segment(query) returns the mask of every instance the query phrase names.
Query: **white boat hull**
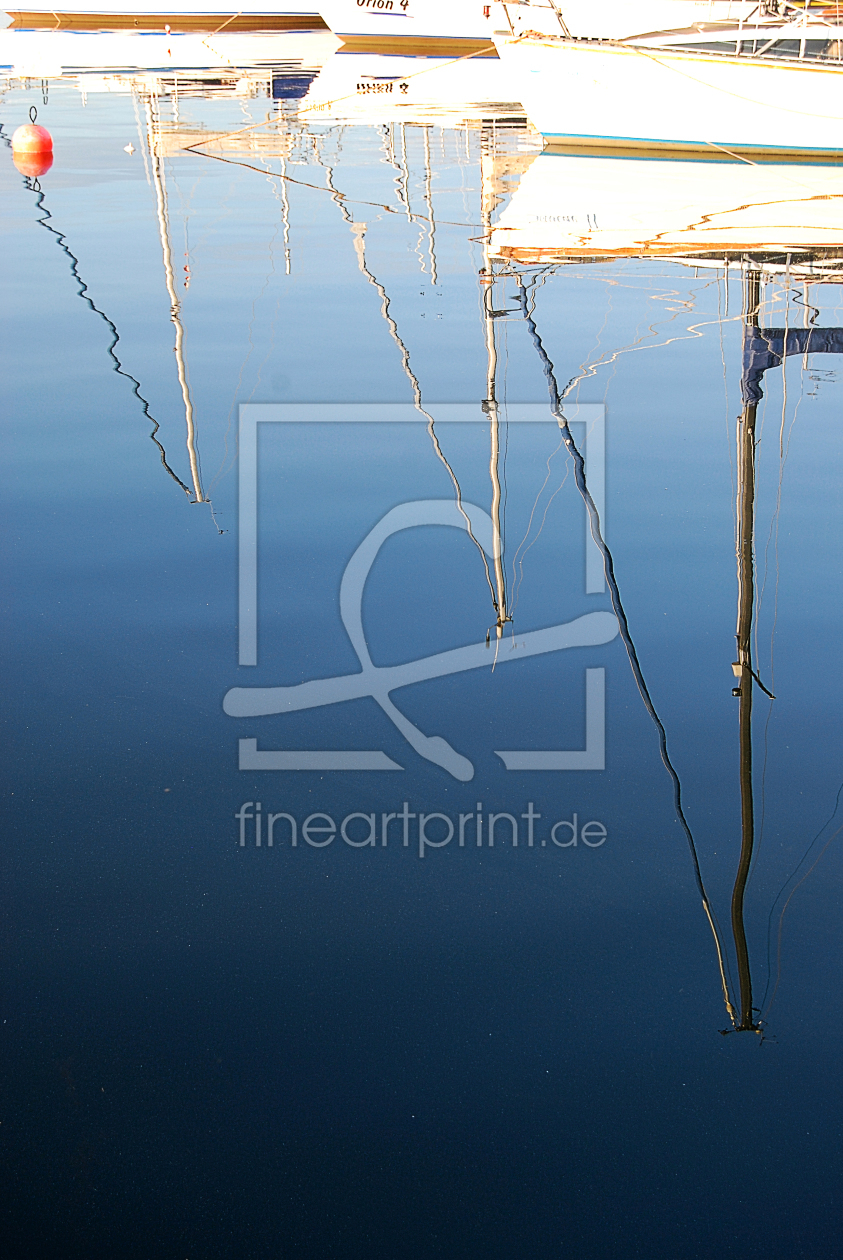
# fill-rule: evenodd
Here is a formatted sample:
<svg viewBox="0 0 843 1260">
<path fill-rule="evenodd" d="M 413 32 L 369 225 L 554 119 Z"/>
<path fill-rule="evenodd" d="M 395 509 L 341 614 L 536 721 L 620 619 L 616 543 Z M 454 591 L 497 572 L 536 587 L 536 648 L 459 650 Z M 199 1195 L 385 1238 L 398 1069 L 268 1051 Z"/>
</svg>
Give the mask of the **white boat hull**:
<svg viewBox="0 0 843 1260">
<path fill-rule="evenodd" d="M 397 52 L 400 44 L 413 43 L 413 53 L 434 52 L 422 46 L 435 40 L 440 50 L 449 42 L 456 53 L 461 43 L 466 54 L 479 45 L 490 42 L 496 29 L 510 29 L 516 34 L 529 29 L 558 35 L 560 27 L 555 8 L 546 0 L 527 4 L 477 0 L 321 0 L 320 13 L 332 31 L 350 47 L 372 51 Z M 758 4 L 752 0 L 570 0 L 559 5 L 565 22 L 572 35 L 585 38 L 620 38 L 667 27 L 679 27 L 700 21 L 737 20 L 758 11 Z"/>
<path fill-rule="evenodd" d="M 324 29 L 325 24 L 318 14 L 314 0 L 285 0 L 276 8 L 265 0 L 239 1 L 237 7 L 228 0 L 144 0 L 141 5 L 137 0 L 79 0 L 52 4 L 47 0 L 31 0 L 26 6 L 0 12 L 0 26 L 17 31 L 47 30 L 86 31 L 123 29 L 144 30 L 163 30 L 166 25 L 173 32 L 211 32 L 224 28 L 229 34 L 259 30 L 287 30 Z"/>
<path fill-rule="evenodd" d="M 406 44 L 410 52 L 422 54 L 433 50 L 469 53 L 486 47 L 493 56 L 491 5 L 479 0 L 320 0 L 320 14 L 330 28 L 346 45 L 371 51 L 396 52 Z"/>
<path fill-rule="evenodd" d="M 843 153 L 843 64 L 775 60 L 551 39 L 496 37 L 496 43 L 532 123 L 549 142 L 617 147 L 699 149 L 747 152 Z"/>
</svg>

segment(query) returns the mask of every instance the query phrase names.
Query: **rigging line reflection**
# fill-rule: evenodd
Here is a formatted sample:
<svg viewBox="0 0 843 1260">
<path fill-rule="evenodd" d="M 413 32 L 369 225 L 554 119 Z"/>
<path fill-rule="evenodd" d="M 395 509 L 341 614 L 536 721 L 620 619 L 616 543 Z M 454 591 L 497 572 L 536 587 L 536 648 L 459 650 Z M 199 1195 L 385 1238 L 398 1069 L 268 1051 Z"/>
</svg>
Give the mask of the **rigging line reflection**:
<svg viewBox="0 0 843 1260">
<path fill-rule="evenodd" d="M 678 341 L 703 339 L 707 326 L 716 323 L 721 324 L 723 320 L 699 320 L 687 326 L 687 333 L 667 338 L 663 341 L 645 344 L 647 337 L 655 337 L 659 335 L 662 326 L 674 323 L 679 315 L 695 306 L 698 292 L 691 288 L 688 299 L 679 297 L 680 306 L 672 311 L 670 318 L 663 321 L 654 321 L 630 343 L 611 351 L 607 351 L 596 361 L 582 363 L 578 372 L 574 373 L 559 392 L 560 399 L 566 399 L 573 389 L 585 380 L 595 376 L 601 368 L 616 365 L 621 356 L 664 348 Z M 529 308 L 534 311 L 533 291 L 537 283 L 542 285 L 559 270 L 558 265 L 549 265 L 533 275 L 533 280 L 529 287 Z M 662 294 L 656 295 L 650 292 L 649 296 L 666 302 L 679 293 L 674 289 Z M 613 286 L 619 282 L 613 276 L 599 275 L 598 279 Z M 700 292 L 713 286 L 717 281 L 708 281 L 700 286 Z M 731 322 L 739 322 L 742 316 L 733 316 Z"/>
<path fill-rule="evenodd" d="M 759 1026 L 767 1021 L 768 1015 L 776 996 L 781 978 L 781 958 L 783 923 L 785 914 L 794 895 L 811 874 L 831 844 L 843 831 L 842 824 L 829 838 L 817 857 L 803 877 L 791 891 L 781 913 L 778 926 L 777 945 L 777 975 L 775 988 L 762 1018 L 759 1018 Z"/>
<path fill-rule="evenodd" d="M 783 440 L 785 417 L 784 406 L 782 412 L 779 464 L 776 500 L 764 553 L 764 576 L 755 614 L 756 658 L 761 657 L 758 648 L 758 629 L 761 609 L 769 572 L 768 553 L 772 541 L 774 550 L 774 566 L 775 578 L 773 596 L 773 611 L 769 647 L 769 672 L 771 687 L 775 686 L 775 636 L 778 623 L 780 586 L 779 536 L 784 470 L 788 459 L 792 434 L 804 396 L 804 373 L 808 363 L 809 350 L 806 342 L 800 376 L 800 393 L 788 431 L 786 444 Z M 762 769 L 761 796 L 761 818 L 759 830 L 759 846 L 763 838 L 766 808 L 766 784 L 769 744 L 769 730 L 773 712 L 770 705 L 764 728 L 764 757 Z M 819 308 L 802 302 L 795 293 L 793 301 L 803 306 L 803 323 L 805 328 L 810 328 L 815 324 L 820 312 Z M 804 293 L 807 298 L 809 285 L 804 285 Z M 783 378 L 784 392 L 786 398 L 786 378 Z M 786 360 L 782 359 L 783 373 Z M 769 981 L 769 959 L 768 955 L 768 985 Z M 785 328 L 785 342 L 788 335 Z"/>
<path fill-rule="evenodd" d="M 544 529 L 548 513 L 554 501 L 566 484 L 571 466 L 570 459 L 566 459 L 565 475 L 560 483 L 550 496 L 545 506 L 541 521 L 535 536 L 528 542 L 534 518 L 542 495 L 547 487 L 551 474 L 551 461 L 564 444 L 564 437 L 560 436 L 559 444 L 550 454 L 546 462 L 546 475 L 533 504 L 524 536 L 512 560 L 513 592 L 510 610 L 513 618 L 516 611 L 523 579 L 523 565 L 527 554 L 539 539 Z M 519 567 L 516 575 L 516 562 Z"/>
<path fill-rule="evenodd" d="M 106 324 L 113 338 L 106 350 L 113 362 L 115 373 L 127 379 L 132 384 L 132 392 L 141 404 L 143 415 L 154 425 L 149 435 L 159 452 L 162 466 L 189 498 L 191 493 L 190 489 L 178 476 L 168 463 L 165 449 L 157 435 L 161 423 L 151 414 L 149 401 L 142 395 L 140 381 L 126 370 L 114 349 L 121 339 L 116 325 L 94 302 L 88 294 L 88 287 L 79 273 L 79 261 L 69 248 L 65 235 L 49 223 L 52 217 L 45 203 L 44 194 L 37 177 L 23 176 L 22 180 L 25 187 L 36 195 L 36 208 L 44 216 L 35 220 L 56 238 L 57 243 L 70 261 L 70 272 L 78 286 L 77 294 L 96 315 Z M 0 122 L 0 136 L 6 144 L 10 143 Z"/>
<path fill-rule="evenodd" d="M 208 141 L 197 141 L 195 145 L 184 146 L 183 152 L 190 152 L 197 156 L 213 160 L 225 164 L 234 165 L 266 175 L 265 169 L 248 162 L 225 157 L 221 155 L 206 151 L 201 147 Z M 405 214 L 404 207 L 398 208 L 384 203 L 349 197 L 345 194 L 334 190 L 334 196 L 349 204 L 365 205 L 381 210 L 389 214 Z M 319 192 L 325 191 L 321 186 L 302 180 L 296 179 L 290 175 L 272 172 L 272 177 Z M 439 219 L 440 226 L 451 226 L 463 229 L 468 227 L 473 228 L 480 226 L 469 222 L 460 222 Z M 411 219 L 427 221 L 427 217 L 414 210 Z"/>
<path fill-rule="evenodd" d="M 567 420 L 564 415 L 553 364 L 548 355 L 528 306 L 527 291 L 522 278 L 518 277 L 518 288 L 523 315 L 531 338 L 539 356 L 548 386 L 551 408 L 559 423 L 568 451 L 574 462 L 575 480 L 588 512 L 591 535 L 602 554 L 606 579 L 621 635 L 639 692 L 657 731 L 661 758 L 672 781 L 675 812 L 685 834 L 692 860 L 696 883 L 715 944 L 722 991 L 726 1009 L 733 1026 L 737 1024 L 737 1013 L 732 1002 L 727 975 L 727 964 L 714 913 L 704 886 L 695 842 L 682 805 L 681 783 L 668 751 L 666 731 L 651 698 L 631 634 L 614 571 L 612 554 L 602 535 L 599 515 L 586 481 L 584 459 L 575 443 Z"/>
<path fill-rule="evenodd" d="M 376 290 L 381 298 L 381 313 L 387 324 L 390 334 L 401 355 L 403 368 L 412 388 L 416 408 L 428 421 L 428 432 L 436 454 L 444 466 L 454 487 L 456 508 L 463 518 L 470 538 L 480 554 L 496 614 L 498 609 L 488 561 L 484 550 L 473 531 L 470 519 L 463 506 L 462 490 L 458 479 L 440 444 L 435 428 L 435 418 L 423 407 L 421 385 L 411 366 L 409 352 L 398 330 L 397 324 L 390 312 L 390 299 L 384 287 L 371 271 L 365 258 L 365 242 L 366 224 L 354 222 L 341 194 L 335 188 L 333 182 L 333 168 L 325 164 L 326 181 L 342 214 L 352 231 L 359 270 Z"/>
<path fill-rule="evenodd" d="M 138 93 L 133 82 L 132 91 L 132 97 L 133 107 L 140 147 L 142 154 L 147 185 L 151 188 L 151 179 L 147 151 L 146 140 L 143 133 L 138 106 Z"/>
<path fill-rule="evenodd" d="M 779 530 L 784 471 L 792 432 L 804 395 L 804 366 L 807 362 L 808 354 L 807 348 L 803 356 L 803 371 L 800 375 L 800 395 L 795 407 L 787 441 L 787 451 L 784 446 L 784 433 L 787 411 L 787 391 L 786 358 L 782 358 L 782 403 L 779 445 L 779 462 L 776 500 L 765 545 L 763 576 L 754 614 L 754 639 L 756 660 L 760 660 L 759 639 L 759 628 L 769 572 L 769 552 L 771 541 L 773 545 L 775 579 L 773 599 L 773 611 L 769 647 L 769 674 L 771 687 L 775 686 L 775 637 L 778 620 L 780 587 Z M 750 871 L 750 878 L 753 873 L 764 834 L 767 802 L 766 789 L 769 751 L 769 732 L 774 710 L 770 704 L 766 717 L 763 734 L 763 757 L 761 777 L 761 816 L 758 831 L 758 839 Z M 785 293 L 785 343 L 787 338 L 790 303 L 789 274 L 791 255 L 787 254 L 787 286 Z M 805 327 L 812 323 L 819 314 L 818 308 L 813 320 L 807 320 L 808 311 L 805 307 Z M 763 426 L 763 419 L 756 445 L 760 445 Z M 755 677 L 767 695 L 771 695 L 756 676 Z M 768 985 L 769 981 L 769 962 L 768 958 Z"/>
<path fill-rule="evenodd" d="M 812 872 L 832 841 L 843 829 L 839 828 L 832 834 L 812 864 L 790 893 L 780 914 L 777 933 L 777 955 L 776 982 L 769 1004 L 765 1005 L 772 977 L 771 942 L 773 914 L 778 903 L 787 887 L 796 876 L 822 834 L 834 819 L 839 808 L 843 786 L 842 782 L 836 796 L 832 812 L 813 837 L 807 849 L 796 866 L 780 888 L 770 910 L 767 927 L 767 982 L 761 1002 L 762 1015 L 759 1022 L 766 1022 L 768 1016 L 779 987 L 781 975 L 781 954 L 783 923 L 785 913 L 796 891 Z"/>
</svg>

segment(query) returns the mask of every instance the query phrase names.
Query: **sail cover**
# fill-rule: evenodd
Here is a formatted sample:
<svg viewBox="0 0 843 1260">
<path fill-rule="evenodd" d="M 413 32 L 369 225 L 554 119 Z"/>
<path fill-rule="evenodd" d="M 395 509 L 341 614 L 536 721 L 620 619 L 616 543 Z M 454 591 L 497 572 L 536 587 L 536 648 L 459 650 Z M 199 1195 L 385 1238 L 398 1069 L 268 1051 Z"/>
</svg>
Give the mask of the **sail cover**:
<svg viewBox="0 0 843 1260">
<path fill-rule="evenodd" d="M 799 328 L 795 329 L 746 327 L 744 337 L 742 384 L 742 396 L 744 403 L 757 403 L 763 396 L 761 384 L 764 373 L 769 369 L 780 365 L 786 356 L 810 353 L 830 353 L 843 354 L 843 328 Z"/>
</svg>

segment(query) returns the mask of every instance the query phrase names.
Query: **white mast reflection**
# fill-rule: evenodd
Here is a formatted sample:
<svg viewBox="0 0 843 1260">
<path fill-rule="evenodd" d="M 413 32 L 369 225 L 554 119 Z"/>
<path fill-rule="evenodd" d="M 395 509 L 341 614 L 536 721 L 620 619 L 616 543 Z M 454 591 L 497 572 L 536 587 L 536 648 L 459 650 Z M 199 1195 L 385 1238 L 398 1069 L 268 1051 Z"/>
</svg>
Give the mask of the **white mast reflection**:
<svg viewBox="0 0 843 1260">
<path fill-rule="evenodd" d="M 175 329 L 175 349 L 178 377 L 185 408 L 186 440 L 195 502 L 206 502 L 201 482 L 194 416 L 184 355 L 184 328 L 180 317 L 181 303 L 176 291 L 170 240 L 167 198 L 163 163 L 155 133 L 151 98 L 147 97 L 145 103 L 147 126 L 147 137 L 151 161 L 151 172 L 156 194 L 157 213 L 167 289 L 170 300 L 170 317 Z"/>
</svg>

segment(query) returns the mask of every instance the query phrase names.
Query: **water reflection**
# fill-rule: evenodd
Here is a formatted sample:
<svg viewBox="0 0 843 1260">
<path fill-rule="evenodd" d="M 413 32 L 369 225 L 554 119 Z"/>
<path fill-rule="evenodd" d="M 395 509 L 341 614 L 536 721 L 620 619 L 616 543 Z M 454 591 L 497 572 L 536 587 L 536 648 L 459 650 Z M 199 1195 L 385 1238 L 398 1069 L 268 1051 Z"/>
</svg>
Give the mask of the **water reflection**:
<svg viewBox="0 0 843 1260">
<path fill-rule="evenodd" d="M 653 153 L 648 156 L 607 156 L 581 149 L 549 151 L 536 158 L 521 180 L 516 194 L 496 224 L 492 243 L 495 254 L 523 263 L 619 258 L 740 258 L 743 254 L 780 256 L 793 252 L 795 274 L 803 274 L 803 264 L 810 264 L 812 274 L 833 276 L 840 253 L 839 203 L 843 193 L 843 163 L 825 160 L 799 162 L 728 160 L 721 156 L 685 158 Z"/>
<path fill-rule="evenodd" d="M 158 437 L 160 423 L 151 413 L 148 399 L 141 392 L 141 382 L 127 371 L 116 352 L 120 337 L 117 327 L 105 312 L 96 305 L 88 291 L 88 287 L 79 271 L 79 260 L 73 253 L 64 234 L 51 223 L 52 216 L 46 204 L 45 193 L 38 178 L 23 175 L 24 186 L 34 194 L 36 207 L 39 213 L 38 224 L 54 237 L 59 247 L 69 260 L 71 274 L 76 285 L 78 295 L 89 309 L 100 318 L 107 328 L 112 338 L 106 349 L 114 364 L 113 371 L 131 383 L 133 393 L 140 403 L 144 416 L 153 424 L 149 437 L 160 452 L 161 464 L 172 479 L 190 498 L 191 490 L 179 477 L 168 462 L 166 451 Z M 194 502 L 202 500 L 195 444 L 195 433 L 191 411 L 187 416 L 187 442 L 191 460 L 191 470 L 195 472 L 193 486 Z M 0 137 L 9 148 L 10 139 L 0 123 Z M 174 306 L 174 322 L 183 339 L 183 332 L 177 318 L 178 307 Z M 179 359 L 180 380 L 184 377 L 183 354 Z M 170 266 L 168 276 L 168 287 L 172 272 Z M 177 342 L 178 348 L 182 349 L 181 342 Z M 168 261 L 165 252 L 165 267 Z"/>
<path fill-rule="evenodd" d="M 300 115 L 304 120 L 384 124 L 395 121 L 458 127 L 468 120 L 489 120 L 523 116 L 523 109 L 498 59 L 479 57 L 458 58 L 352 53 L 340 48 L 326 63 L 301 104 Z"/>
<path fill-rule="evenodd" d="M 45 880 L 83 890 L 71 911 L 98 948 L 119 898 L 145 889 L 115 970 L 117 997 L 78 1001 L 113 1028 L 159 984 L 148 956 L 204 993 L 241 1037 L 262 1047 L 247 1076 L 259 1080 L 266 1045 L 284 1045 L 291 1088 L 258 1104 L 271 1117 L 299 1090 L 306 1121 L 285 1110 L 292 1150 L 310 1124 L 369 1134 L 403 1132 L 443 1093 L 430 1166 L 442 1158 L 449 1126 L 494 1146 L 488 1107 L 519 1081 L 505 1129 L 536 1134 L 557 1187 L 590 1156 L 593 1133 L 609 1135 L 586 1172 L 624 1220 L 634 1220 L 649 1192 L 643 1175 L 604 1176 L 621 1145 L 663 1161 L 668 1189 L 681 1151 L 710 1188 L 725 1126 L 750 1095 L 763 1108 L 802 1092 L 776 1134 L 775 1158 L 825 1115 L 835 1065 L 813 1082 L 800 1018 L 833 987 L 833 969 L 816 940 L 836 930 L 835 885 L 820 889 L 787 945 L 776 1027 L 791 1059 L 752 1049 L 771 1030 L 760 941 L 780 883 L 835 791 L 834 597 L 825 570 L 832 518 L 835 382 L 816 365 L 842 352 L 840 166 L 546 154 L 487 59 L 476 74 L 435 59 L 331 53 L 323 63 L 282 43 L 272 65 L 102 70 L 41 83 L 9 79 L 3 103 L 7 134 L 34 101 L 54 134 L 56 163 L 37 185 L 8 169 L 28 270 L 85 317 L 58 325 L 88 372 L 71 454 L 58 424 L 41 434 L 42 402 L 20 427 L 28 471 L 62 459 L 65 526 L 53 532 L 43 483 L 33 481 L 22 545 L 24 610 L 54 589 L 71 612 L 20 616 L 21 679 L 47 678 L 51 691 L 14 693 L 27 790 L 26 840 L 69 828 Z M 734 1186 L 731 1168 L 678 1238 L 653 1252 L 652 1233 L 570 1245 L 572 1255 L 715 1253 Z M 166 1103 L 181 1124 L 202 1081 L 202 1049 L 228 1036 L 195 1020 L 181 988 L 156 1037 L 179 1027 L 189 1068 Z M 120 871 L 101 920 L 91 916 L 76 835 L 92 845 L 99 872 Z M 166 468 L 115 403 L 103 364 L 130 381 Z M 83 392 L 64 362 L 15 387 L 74 399 Z M 789 363 L 808 392 L 789 463 L 799 493 L 780 499 L 788 437 L 797 409 Z M 255 557 L 248 590 L 237 552 L 250 494 Z M 483 1255 L 545 1254 L 546 1236 L 484 1245 Z M 306 1056 L 336 1088 L 324 1105 L 296 1065 Z M 792 1155 L 822 1176 L 831 1136 Z M 470 1104 L 461 1101 L 468 1060 L 489 1065 Z M 89 770 L 50 784 L 83 748 Z M 45 319 L 44 287 L 16 301 Z M 390 1062 L 405 1044 L 424 1047 L 399 1073 Z M 592 849 L 581 831 L 593 818 L 609 837 Z M 61 657 L 70 642 L 81 661 L 79 687 Z M 318 814 L 338 825 L 314 838 L 303 821 Z M 774 675 L 766 631 L 786 644 Z M 88 329 L 107 322 L 110 361 Z M 134 669 L 146 689 L 126 718 Z M 36 871 L 27 908 L 50 895 Z M 750 1169 L 756 1134 L 736 1139 Z M 349 1097 L 366 1097 L 364 1121 L 347 1111 Z M 779 503 L 786 571 L 779 593 Z M 31 238 L 51 241 L 46 263 Z"/>
<path fill-rule="evenodd" d="M 727 1011 L 735 1031 L 762 1032 L 761 1011 L 755 1006 L 743 906 L 755 847 L 752 709 L 754 687 L 775 699 L 753 668 L 752 642 L 756 629 L 755 580 L 756 415 L 764 373 L 793 354 L 826 353 L 843 353 L 843 328 L 816 328 L 806 289 L 804 329 L 759 327 L 762 278 L 768 282 L 783 271 L 789 288 L 793 276 L 815 284 L 839 280 L 843 266 L 843 237 L 838 216 L 843 189 L 843 165 L 831 163 L 771 163 L 673 158 L 663 155 L 615 157 L 578 150 L 543 154 L 533 162 L 492 233 L 492 251 L 521 279 L 523 265 L 599 262 L 623 257 L 670 258 L 694 267 L 721 267 L 728 280 L 730 265 L 741 274 L 743 330 L 742 410 L 737 429 L 736 544 L 738 586 L 736 686 L 732 693 L 740 698 L 738 755 L 741 811 L 741 846 L 731 903 L 731 920 L 740 992 L 736 1002 L 730 992 L 720 939 L 703 885 L 693 840 L 682 810 L 679 781 L 667 757 L 665 734 L 659 722 L 664 761 L 675 778 L 676 807 L 691 846 L 697 882 L 714 936 Z M 557 385 L 544 355 L 553 393 Z M 643 699 L 648 700 L 645 684 L 639 683 Z M 524 314 L 530 319 L 524 290 Z"/>
<path fill-rule="evenodd" d="M 289 188 L 324 189 L 346 226 L 358 271 L 379 295 L 380 311 L 434 451 L 451 484 L 456 512 L 480 557 L 493 613 L 494 660 L 513 619 L 505 520 L 509 412 L 500 354 L 501 335 L 509 347 L 509 326 L 522 322 L 535 347 L 589 521 L 601 573 L 588 578 L 587 591 L 608 590 L 639 694 L 656 727 L 661 756 L 672 780 L 676 813 L 689 845 L 697 888 L 713 935 L 724 998 L 733 1028 L 760 1032 L 761 1024 L 753 999 L 743 905 L 755 842 L 752 753 L 752 695 L 756 685 L 773 698 L 754 667 L 756 416 L 764 373 L 791 355 L 843 351 L 843 332 L 809 323 L 803 330 L 759 326 L 762 287 L 782 272 L 817 283 L 836 280 L 843 269 L 843 239 L 836 221 L 836 204 L 843 192 L 843 166 L 824 163 L 755 163 L 658 155 L 623 157 L 578 151 L 544 153 L 513 102 L 501 104 L 501 64 L 484 58 L 463 60 L 333 52 L 322 36 L 296 36 L 284 47 L 292 55 L 269 65 L 243 64 L 235 79 L 114 73 L 99 81 L 108 91 L 131 93 L 146 176 L 152 186 L 184 416 L 190 487 L 174 472 L 154 431 L 164 467 L 194 502 L 205 502 L 182 310 L 191 279 L 190 257 L 177 279 L 165 163 L 176 159 L 222 163 L 263 174 L 275 188 L 282 226 L 285 276 L 293 274 L 295 243 L 290 216 Z M 739 753 L 742 845 L 732 899 L 732 928 L 740 994 L 733 999 L 723 944 L 703 878 L 664 724 L 651 696 L 621 596 L 621 584 L 602 526 L 602 485 L 595 488 L 569 424 L 581 372 L 560 387 L 535 317 L 536 286 L 548 282 L 548 268 L 632 259 L 672 259 L 687 266 L 737 271 L 743 287 L 743 410 L 738 424 L 736 505 L 738 580 L 737 660 L 733 666 L 739 699 Z M 409 247 L 432 290 L 440 289 L 436 223 L 476 235 L 483 254 L 476 281 L 485 353 L 485 389 L 478 399 L 488 430 L 489 513 L 465 501 L 460 477 L 441 440 L 436 408 L 425 400 L 411 345 L 393 309 L 392 280 L 368 257 L 365 206 L 376 219 L 401 217 L 418 236 Z M 363 670 L 347 694 L 372 694 L 418 753 L 463 781 L 474 776 L 471 763 L 440 739 L 441 749 L 397 711 L 358 632 L 348 630 Z M 369 175 L 351 191 L 345 184 L 342 150 L 346 126 L 372 127 L 378 139 L 376 161 L 392 171 L 392 201 L 382 200 Z M 450 143 L 469 162 L 479 160 L 479 187 L 461 222 L 439 212 L 435 190 Z M 230 98 L 234 94 L 267 104 L 265 114 L 237 126 L 198 124 L 182 117 L 179 99 L 221 104 Z M 230 691 L 226 710 L 242 715 L 299 710 L 294 688 Z M 68 254 L 81 296 L 112 330 L 115 370 L 128 377 L 115 353 L 117 328 L 92 301 L 64 237 L 48 224 L 49 212 L 40 219 Z M 131 36 L 113 36 L 96 45 L 101 59 L 114 58 Z M 320 167 L 323 183 L 302 176 L 301 165 Z M 334 692 L 312 702 L 308 682 L 304 704 L 335 704 Z M 240 764 L 256 766 L 270 754 L 242 754 Z M 129 376 L 146 415 L 153 419 L 136 378 Z M 413 680 L 435 676 L 419 660 Z M 45 211 L 43 189 L 28 181 Z M 533 632 L 521 635 L 528 656 Z"/>
<path fill-rule="evenodd" d="M 755 549 L 756 430 L 757 408 L 763 396 L 761 384 L 765 372 L 784 363 L 788 355 L 802 355 L 805 362 L 809 353 L 843 353 L 843 328 L 819 328 L 813 324 L 818 312 L 805 305 L 804 311 L 808 326 L 802 329 L 764 328 L 758 324 L 762 302 L 761 273 L 752 257 L 744 259 L 743 292 L 744 329 L 741 392 L 744 405 L 738 425 L 736 518 L 737 522 L 738 602 L 736 638 L 738 659 L 732 666 L 738 682 L 732 693 L 740 698 L 739 723 L 739 753 L 741 809 L 741 850 L 732 899 L 731 912 L 740 986 L 740 1019 L 736 1030 L 761 1032 L 758 1009 L 753 1004 L 752 979 L 744 919 L 744 900 L 755 844 L 752 713 L 754 687 L 758 687 L 771 700 L 776 699 L 753 668 L 753 635 L 755 627 Z M 812 259 L 801 257 L 801 267 L 810 266 Z"/>
</svg>

